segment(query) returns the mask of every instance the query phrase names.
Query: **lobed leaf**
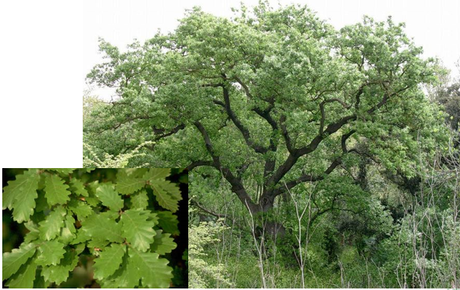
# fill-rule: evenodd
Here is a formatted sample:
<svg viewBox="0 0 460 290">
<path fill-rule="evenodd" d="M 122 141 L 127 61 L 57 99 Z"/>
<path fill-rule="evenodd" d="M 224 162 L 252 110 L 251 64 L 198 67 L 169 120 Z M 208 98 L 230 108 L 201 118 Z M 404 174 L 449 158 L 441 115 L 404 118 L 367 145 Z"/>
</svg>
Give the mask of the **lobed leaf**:
<svg viewBox="0 0 460 290">
<path fill-rule="evenodd" d="M 67 280 L 69 275 L 69 271 L 73 270 L 76 266 L 78 262 L 78 254 L 74 251 L 69 250 L 65 254 L 60 264 L 56 265 L 44 266 L 42 270 L 42 274 L 45 279 L 45 281 L 52 282 L 59 284 Z"/>
<path fill-rule="evenodd" d="M 177 185 L 165 180 L 156 180 L 150 182 L 154 194 L 159 205 L 166 209 L 171 210 L 169 211 L 176 212 L 178 209 L 178 203 L 182 198 L 180 191 Z"/>
<path fill-rule="evenodd" d="M 43 266 L 50 265 L 57 265 L 64 256 L 65 251 L 64 248 L 64 244 L 57 241 L 58 240 L 52 240 L 54 241 L 45 242 L 41 243 L 39 247 L 38 248 L 40 254 L 38 255 L 36 259 L 36 263 Z"/>
<path fill-rule="evenodd" d="M 37 266 L 31 258 L 26 264 L 22 265 L 18 272 L 14 275 L 11 278 L 5 285 L 9 287 L 10 288 L 33 288 Z"/>
<path fill-rule="evenodd" d="M 154 243 L 153 243 L 151 248 L 151 252 L 154 252 L 160 255 L 165 255 L 163 254 L 169 253 L 177 247 L 177 245 L 174 241 L 174 240 L 169 233 L 162 233 L 162 230 L 157 230 L 156 233 L 157 233 L 154 239 Z"/>
<path fill-rule="evenodd" d="M 109 213 L 102 213 L 98 214 L 94 213 L 82 222 L 82 231 L 89 237 L 94 240 L 105 240 L 113 242 L 123 242 L 123 239 L 121 235 L 121 225 L 115 222 L 115 220 L 109 217 Z"/>
<path fill-rule="evenodd" d="M 2 271 L 3 281 L 9 278 L 18 271 L 21 266 L 26 263 L 29 258 L 33 256 L 36 251 L 35 245 L 31 243 L 27 244 L 23 244 L 17 249 L 13 249 L 12 252 L 3 253 L 2 262 Z"/>
<path fill-rule="evenodd" d="M 35 200 L 38 196 L 37 192 L 40 176 L 37 169 L 26 170 L 23 174 L 17 176 L 16 180 L 8 183 L 3 192 L 3 209 L 8 208 L 13 210 L 13 219 L 19 223 L 29 220 L 34 211 L 35 205 Z"/>
<path fill-rule="evenodd" d="M 156 253 L 146 252 L 146 253 L 138 251 L 135 249 L 130 249 L 129 251 L 130 261 L 136 266 L 138 270 L 138 274 L 142 280 L 142 285 L 151 288 L 169 288 L 171 279 L 173 277 L 172 273 L 172 269 L 167 265 L 169 261 L 163 258 L 159 258 L 159 255 Z"/>
<path fill-rule="evenodd" d="M 147 220 L 149 219 L 150 211 L 146 210 L 131 209 L 124 212 L 121 217 L 120 222 L 122 225 L 122 229 L 123 235 L 130 244 L 131 242 L 131 246 L 141 251 L 146 251 L 150 248 L 150 244 L 153 243 L 155 234 L 156 234 L 153 228 L 156 224 L 156 222 L 152 220 Z"/>
<path fill-rule="evenodd" d="M 11 210 L 13 209 L 13 201 L 14 203 L 16 197 L 19 193 L 23 186 L 28 182 L 29 178 L 28 174 L 26 173 L 29 171 L 26 171 L 22 174 L 16 175 L 16 179 L 11 181 L 8 181 L 8 185 L 3 188 L 2 203 L 2 209 L 6 209 L 7 208 Z"/>
<path fill-rule="evenodd" d="M 139 209 L 146 209 L 148 205 L 148 199 L 147 192 L 144 190 L 138 191 L 135 195 L 131 196 L 131 200 L 132 208 L 134 209 L 138 208 Z"/>
<path fill-rule="evenodd" d="M 78 220 L 83 220 L 87 217 L 89 216 L 93 213 L 93 209 L 87 204 L 84 201 L 72 199 L 68 204 L 68 207 L 71 211 L 77 215 Z"/>
<path fill-rule="evenodd" d="M 83 183 L 83 182 L 76 178 L 72 178 L 70 181 L 72 191 L 79 195 L 86 197 L 88 197 L 89 196 L 87 191 Z"/>
<path fill-rule="evenodd" d="M 158 211 L 156 213 L 159 219 L 158 221 L 159 225 L 164 231 L 172 234 L 173 235 L 179 235 L 178 222 L 177 216 L 168 211 Z"/>
<path fill-rule="evenodd" d="M 29 231 L 26 235 L 24 239 L 24 242 L 29 243 L 39 238 L 39 233 L 38 226 L 31 221 L 26 222 L 28 223 L 24 223 L 24 225 Z"/>
<path fill-rule="evenodd" d="M 122 208 L 123 208 L 124 203 L 122 199 L 114 189 L 112 184 L 103 184 L 98 187 L 96 191 L 96 195 L 102 203 L 105 206 L 110 208 L 111 210 L 118 211 Z"/>
<path fill-rule="evenodd" d="M 40 238 L 44 240 L 48 240 L 48 241 L 53 239 L 60 234 L 60 229 L 64 226 L 64 221 L 63 217 L 67 214 L 65 210 L 61 205 L 52 211 L 45 219 L 45 220 L 39 223 Z"/>
<path fill-rule="evenodd" d="M 66 217 L 65 221 L 65 225 L 62 229 L 61 234 L 59 239 L 66 244 L 73 240 L 74 240 L 76 231 L 74 224 L 75 220 L 70 213 Z"/>
<path fill-rule="evenodd" d="M 128 255 L 124 255 L 122 261 L 121 267 L 113 274 L 108 278 L 101 281 L 103 288 L 134 288 L 140 285 L 140 277 L 137 266 L 132 262 Z"/>
<path fill-rule="evenodd" d="M 113 274 L 120 266 L 122 262 L 123 257 L 125 253 L 126 245 L 118 244 L 114 243 L 109 247 L 105 248 L 105 250 L 101 252 L 99 258 L 95 259 L 94 272 L 94 278 L 101 280 L 106 278 Z"/>
<path fill-rule="evenodd" d="M 58 204 L 65 204 L 69 199 L 70 191 L 68 191 L 68 185 L 64 184 L 64 182 L 59 176 L 55 175 L 47 175 L 45 181 L 45 196 L 47 200 L 49 205 L 52 206 Z"/>
<path fill-rule="evenodd" d="M 168 177 L 170 176 L 170 168 L 150 168 L 149 171 L 144 174 L 143 177 L 144 180 L 148 180 L 151 182 L 159 181 L 163 181 Z"/>
<path fill-rule="evenodd" d="M 119 193 L 126 195 L 131 194 L 139 190 L 144 187 L 146 183 L 144 179 L 135 177 L 131 175 L 127 175 L 126 170 L 124 170 L 120 169 L 117 174 L 117 181 L 116 188 Z"/>
</svg>

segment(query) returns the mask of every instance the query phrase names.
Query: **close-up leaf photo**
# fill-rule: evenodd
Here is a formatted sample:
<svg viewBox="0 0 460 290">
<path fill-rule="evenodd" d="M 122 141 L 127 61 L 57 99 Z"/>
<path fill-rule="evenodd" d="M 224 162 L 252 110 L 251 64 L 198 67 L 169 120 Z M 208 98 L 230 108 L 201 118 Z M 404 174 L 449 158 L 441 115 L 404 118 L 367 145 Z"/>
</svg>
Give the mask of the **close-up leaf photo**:
<svg viewBox="0 0 460 290">
<path fill-rule="evenodd" d="M 15 288 L 150 288 L 187 287 L 187 171 L 167 168 L 132 169 L 61 169 L 4 169 L 2 198 L 3 212 L 3 287 Z"/>
</svg>

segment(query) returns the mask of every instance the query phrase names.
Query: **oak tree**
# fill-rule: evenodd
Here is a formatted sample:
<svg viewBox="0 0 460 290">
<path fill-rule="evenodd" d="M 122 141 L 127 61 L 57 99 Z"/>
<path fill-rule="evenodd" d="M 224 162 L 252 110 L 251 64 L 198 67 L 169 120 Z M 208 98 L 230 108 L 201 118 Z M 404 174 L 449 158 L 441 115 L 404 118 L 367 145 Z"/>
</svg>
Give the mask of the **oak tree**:
<svg viewBox="0 0 460 290">
<path fill-rule="evenodd" d="M 214 16 L 196 8 L 187 12 L 175 31 L 167 34 L 158 33 L 142 45 L 136 41 L 123 51 L 101 39 L 100 48 L 107 60 L 96 66 L 87 77 L 90 82 L 116 89 L 117 98 L 93 113 L 93 122 L 85 127 L 85 141 L 115 154 L 128 150 L 145 141 L 154 141 L 155 145 L 144 148 L 160 166 L 186 166 L 190 170 L 223 179 L 231 191 L 251 213 L 267 212 L 271 210 L 279 196 L 317 182 L 327 194 L 316 201 L 316 216 L 338 208 L 337 202 L 344 197 L 344 192 L 360 192 L 356 177 L 361 155 L 365 154 L 389 170 L 413 176 L 416 166 L 415 155 L 422 145 L 423 154 L 431 154 L 439 139 L 437 133 L 443 117 L 426 99 L 420 85 L 435 81 L 435 60 L 422 58 L 422 50 L 404 32 L 404 24 L 396 24 L 389 18 L 381 23 L 367 17 L 360 23 L 337 30 L 304 6 L 291 6 L 274 9 L 262 1 L 252 12 L 242 6 L 231 19 Z"/>
</svg>

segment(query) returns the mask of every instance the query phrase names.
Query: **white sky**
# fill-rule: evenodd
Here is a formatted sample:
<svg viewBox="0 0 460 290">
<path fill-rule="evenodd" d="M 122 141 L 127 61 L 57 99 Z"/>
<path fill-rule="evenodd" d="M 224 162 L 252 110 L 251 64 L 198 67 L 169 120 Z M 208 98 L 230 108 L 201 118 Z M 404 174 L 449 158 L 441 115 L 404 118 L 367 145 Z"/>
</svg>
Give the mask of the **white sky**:
<svg viewBox="0 0 460 290">
<path fill-rule="evenodd" d="M 213 14 L 228 17 L 232 15 L 230 7 L 239 7 L 240 0 L 89 0 L 73 1 L 51 0 L 18 0 L 14 1 L 0 1 L 0 29 L 1 33 L 0 56 L 0 141 L 0 167 L 78 167 L 82 165 L 82 92 L 85 88 L 84 78 L 94 65 L 101 61 L 96 41 L 99 36 L 118 46 L 124 47 L 135 38 L 143 41 L 154 35 L 158 28 L 165 32 L 173 30 L 177 24 L 177 19 L 182 18 L 185 9 L 196 5 Z M 426 56 L 439 56 L 448 68 L 456 71 L 454 63 L 460 56 L 460 0 L 420 0 L 416 1 L 402 0 L 299 0 L 292 2 L 306 4 L 336 28 L 361 21 L 364 13 L 380 21 L 391 14 L 396 22 L 406 22 L 408 35 L 414 38 L 416 44 L 424 47 Z M 258 0 L 244 0 L 245 6 L 255 6 Z M 292 3 L 280 0 L 283 5 Z M 277 6 L 278 1 L 272 1 L 273 6 Z"/>
</svg>

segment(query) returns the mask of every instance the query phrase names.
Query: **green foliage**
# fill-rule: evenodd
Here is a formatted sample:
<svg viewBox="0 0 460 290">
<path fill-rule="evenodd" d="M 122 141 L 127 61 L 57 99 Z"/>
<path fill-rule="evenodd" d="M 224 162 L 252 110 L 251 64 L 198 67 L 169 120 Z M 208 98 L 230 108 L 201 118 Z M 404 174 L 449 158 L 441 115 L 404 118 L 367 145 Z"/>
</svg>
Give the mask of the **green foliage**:
<svg viewBox="0 0 460 290">
<path fill-rule="evenodd" d="M 16 175 L 3 189 L 3 197 L 4 207 L 10 209 L 14 220 L 24 224 L 27 230 L 23 243 L 17 248 L 3 254 L 3 279 L 6 286 L 26 288 L 66 285 L 77 275 L 77 268 L 89 266 L 94 262 L 86 271 L 94 271 L 94 285 L 100 285 L 104 287 L 155 288 L 167 288 L 172 286 L 173 270 L 169 264 L 170 254 L 177 246 L 171 235 L 178 236 L 177 217 L 171 210 L 177 212 L 177 203 L 181 198 L 181 193 L 176 183 L 165 180 L 171 176 L 171 169 L 113 169 L 109 170 L 95 169 L 27 169 Z M 163 206 L 152 192 L 159 183 L 165 194 L 174 195 L 175 203 Z M 139 177 L 142 181 L 141 186 L 137 185 L 126 193 L 125 178 Z M 30 206 L 27 211 L 18 198 Z M 123 185 L 117 184 L 120 176 Z M 123 193 L 119 192 L 119 188 L 125 189 Z M 77 267 L 78 261 L 82 262 L 81 266 Z"/>
<path fill-rule="evenodd" d="M 190 265 L 189 278 L 189 288 L 201 288 L 214 287 L 220 284 L 224 287 L 228 287 L 232 285 L 226 276 L 228 276 L 227 270 L 225 269 L 223 265 L 214 263 L 212 264 L 207 263 L 204 259 L 206 255 L 204 248 L 205 246 L 211 243 L 218 242 L 219 240 L 216 235 L 227 228 L 218 223 L 214 225 L 210 225 L 206 223 L 202 223 L 197 226 L 193 225 L 189 226 L 189 261 Z"/>
<path fill-rule="evenodd" d="M 135 148 L 131 151 L 127 153 L 118 154 L 115 156 L 111 154 L 105 152 L 101 153 L 102 157 L 98 157 L 97 153 L 94 152 L 94 148 L 90 145 L 85 143 L 83 144 L 84 148 L 84 156 L 83 165 L 86 167 L 111 168 L 122 168 L 127 166 L 130 159 L 137 157 L 141 157 L 145 155 L 144 153 L 138 153 L 142 147 L 151 145 L 154 142 L 148 142 L 148 141 L 140 144 Z M 137 167 L 146 167 L 150 165 L 147 163 L 142 163 Z"/>
</svg>

